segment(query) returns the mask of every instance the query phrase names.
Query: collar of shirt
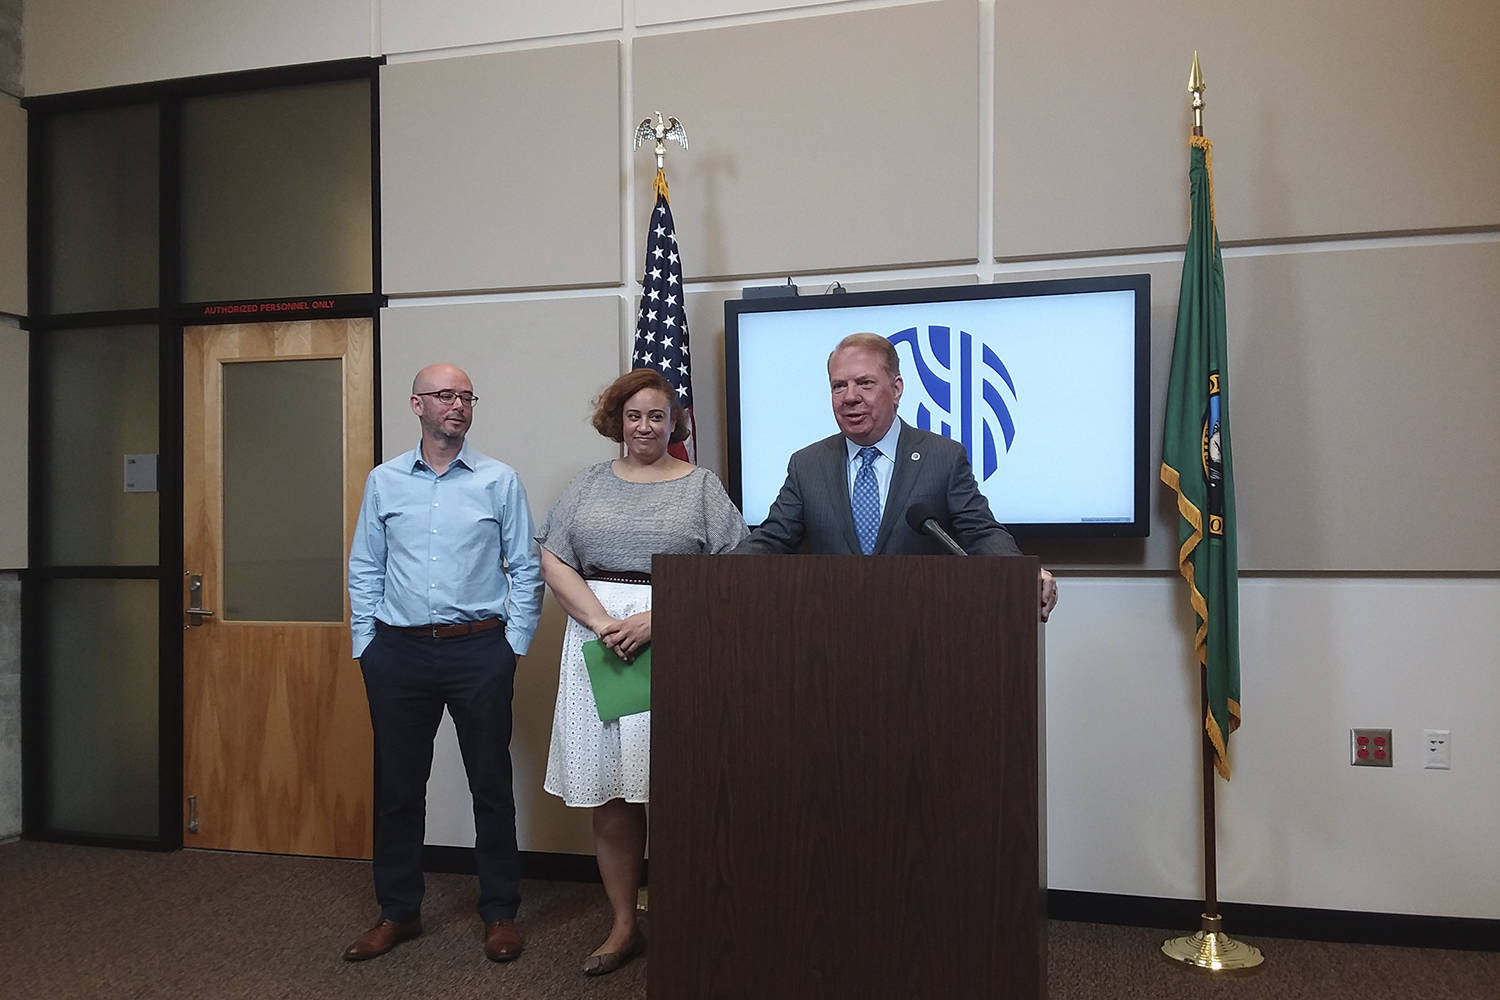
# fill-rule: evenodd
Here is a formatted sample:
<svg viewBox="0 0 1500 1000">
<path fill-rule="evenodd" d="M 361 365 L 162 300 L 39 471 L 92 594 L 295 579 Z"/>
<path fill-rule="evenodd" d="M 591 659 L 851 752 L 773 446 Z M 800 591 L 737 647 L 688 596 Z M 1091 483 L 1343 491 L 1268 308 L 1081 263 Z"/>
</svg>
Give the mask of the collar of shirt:
<svg viewBox="0 0 1500 1000">
<path fill-rule="evenodd" d="M 460 466 L 470 471 L 474 471 L 474 464 L 470 459 L 471 450 L 467 439 L 465 439 L 458 453 L 449 467 Z M 422 443 L 420 439 L 412 454 L 412 462 L 411 471 L 415 471 L 420 468 L 432 472 L 432 468 L 427 462 L 422 451 Z"/>
<path fill-rule="evenodd" d="M 883 511 L 885 506 L 894 470 L 895 458 L 902 421 L 897 417 L 882 438 L 873 445 L 881 454 L 874 460 L 873 467 L 879 488 L 880 504 Z M 852 496 L 854 479 L 861 463 L 857 456 L 863 446 L 845 437 L 845 441 L 848 460 L 847 469 L 848 485 Z"/>
</svg>

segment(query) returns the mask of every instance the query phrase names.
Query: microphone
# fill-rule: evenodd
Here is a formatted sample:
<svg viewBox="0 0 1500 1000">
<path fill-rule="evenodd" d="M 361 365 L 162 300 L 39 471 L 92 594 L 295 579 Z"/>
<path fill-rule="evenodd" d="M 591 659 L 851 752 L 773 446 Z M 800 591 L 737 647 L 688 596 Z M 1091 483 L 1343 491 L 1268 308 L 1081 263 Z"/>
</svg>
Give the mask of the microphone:
<svg viewBox="0 0 1500 1000">
<path fill-rule="evenodd" d="M 958 556 L 967 556 L 966 552 L 943 528 L 937 519 L 936 513 L 931 506 L 925 503 L 915 503 L 906 511 L 906 521 L 913 530 L 937 539 L 949 550 Z"/>
</svg>

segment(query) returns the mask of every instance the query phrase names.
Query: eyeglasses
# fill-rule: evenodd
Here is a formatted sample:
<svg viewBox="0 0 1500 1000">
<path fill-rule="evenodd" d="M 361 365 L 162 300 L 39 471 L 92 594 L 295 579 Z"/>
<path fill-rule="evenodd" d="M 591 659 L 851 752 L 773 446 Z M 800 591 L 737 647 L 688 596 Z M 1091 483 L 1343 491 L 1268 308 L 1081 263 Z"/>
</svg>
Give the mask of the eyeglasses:
<svg viewBox="0 0 1500 1000">
<path fill-rule="evenodd" d="M 432 396 L 445 405 L 452 405 L 455 401 L 460 400 L 466 405 L 472 406 L 477 402 L 479 397 L 470 392 L 461 392 L 450 389 L 413 393 L 418 396 Z"/>
</svg>

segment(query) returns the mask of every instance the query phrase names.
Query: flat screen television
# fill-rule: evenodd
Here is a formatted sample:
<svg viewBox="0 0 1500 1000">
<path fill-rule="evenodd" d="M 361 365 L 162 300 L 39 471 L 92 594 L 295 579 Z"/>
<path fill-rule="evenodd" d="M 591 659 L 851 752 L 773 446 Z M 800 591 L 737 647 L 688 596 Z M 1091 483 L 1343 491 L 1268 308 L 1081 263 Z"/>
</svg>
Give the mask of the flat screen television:
<svg viewBox="0 0 1500 1000">
<path fill-rule="evenodd" d="M 751 526 L 763 520 L 784 481 L 789 457 L 797 449 L 836 432 L 825 366 L 833 347 L 850 332 L 874 332 L 891 340 L 900 358 L 903 390 L 898 413 L 907 423 L 962 442 L 996 518 L 1018 536 L 1095 537 L 1146 536 L 1149 528 L 1149 276 L 1132 275 L 726 301 L 726 415 L 729 459 L 727 489 Z"/>
</svg>

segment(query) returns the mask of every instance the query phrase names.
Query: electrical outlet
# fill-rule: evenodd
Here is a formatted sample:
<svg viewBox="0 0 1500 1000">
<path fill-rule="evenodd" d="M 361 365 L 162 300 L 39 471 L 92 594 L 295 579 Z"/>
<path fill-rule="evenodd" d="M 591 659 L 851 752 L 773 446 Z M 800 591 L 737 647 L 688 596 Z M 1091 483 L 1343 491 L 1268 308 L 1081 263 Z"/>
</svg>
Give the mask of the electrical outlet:
<svg viewBox="0 0 1500 1000">
<path fill-rule="evenodd" d="M 1450 769 L 1451 753 L 1451 734 L 1449 730 L 1425 729 L 1423 733 L 1424 737 L 1424 769 L 1439 769 L 1446 770 Z"/>
<path fill-rule="evenodd" d="M 1350 730 L 1351 748 L 1351 765 L 1360 766 L 1392 767 L 1392 742 L 1390 729 L 1356 728 Z"/>
</svg>

